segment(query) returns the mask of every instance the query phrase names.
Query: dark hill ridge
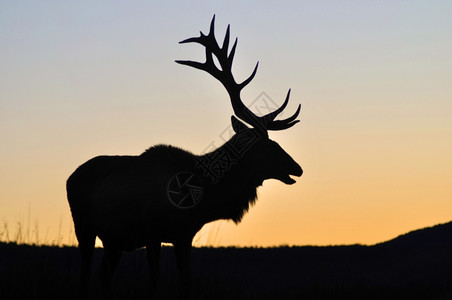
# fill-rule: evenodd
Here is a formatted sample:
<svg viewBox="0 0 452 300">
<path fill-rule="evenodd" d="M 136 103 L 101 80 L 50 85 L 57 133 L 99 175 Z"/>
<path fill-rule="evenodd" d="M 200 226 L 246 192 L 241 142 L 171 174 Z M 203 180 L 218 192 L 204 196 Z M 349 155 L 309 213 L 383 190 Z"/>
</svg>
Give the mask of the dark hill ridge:
<svg viewBox="0 0 452 300">
<path fill-rule="evenodd" d="M 395 247 L 415 247 L 419 249 L 424 247 L 428 248 L 441 247 L 452 247 L 452 222 L 447 222 L 449 223 L 439 224 L 434 226 L 416 230 L 410 232 L 399 236 L 393 239 L 383 243 L 376 245 L 389 245 Z"/>
<path fill-rule="evenodd" d="M 193 252 L 194 294 L 196 299 L 402 299 L 452 299 L 452 222 L 410 232 L 389 241 L 371 246 L 356 245 L 344 246 L 314 246 L 267 248 L 195 248 Z M 79 271 L 79 260 L 78 249 L 71 247 L 44 247 L 22 246 L 0 243 L 0 299 L 75 299 L 75 293 Z M 147 271 L 144 250 L 124 254 L 114 283 L 120 299 L 141 299 L 146 296 Z M 162 251 L 162 281 L 159 299 L 173 299 L 176 274 L 172 247 L 164 247 Z M 102 249 L 95 249 L 94 270 L 98 267 L 102 254 Z M 93 288 L 92 299 L 100 297 L 96 280 L 92 280 Z"/>
</svg>

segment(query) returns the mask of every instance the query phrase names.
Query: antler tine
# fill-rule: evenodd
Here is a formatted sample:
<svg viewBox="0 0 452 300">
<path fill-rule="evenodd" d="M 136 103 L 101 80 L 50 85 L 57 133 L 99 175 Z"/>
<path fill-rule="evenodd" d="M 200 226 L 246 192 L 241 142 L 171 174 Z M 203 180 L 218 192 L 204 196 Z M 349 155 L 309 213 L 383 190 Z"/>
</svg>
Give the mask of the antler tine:
<svg viewBox="0 0 452 300">
<path fill-rule="evenodd" d="M 287 95 L 283 104 L 276 110 L 268 114 L 263 116 L 262 118 L 268 122 L 270 122 L 274 120 L 278 114 L 279 114 L 284 110 L 288 103 L 290 97 L 291 89 L 289 89 Z"/>
<path fill-rule="evenodd" d="M 214 66 L 213 61 L 212 52 L 217 49 L 211 49 L 214 48 L 219 48 L 213 36 L 214 34 L 214 25 L 215 15 L 214 15 L 210 26 L 210 30 L 208 35 L 204 35 L 202 31 L 200 31 L 200 37 L 192 37 L 179 42 L 180 44 L 189 43 L 198 43 L 202 45 L 206 48 L 206 62 L 202 63 L 188 60 L 176 60 L 176 63 L 189 66 L 206 71 L 216 78 L 218 79 L 220 70 L 219 70 Z"/>
<path fill-rule="evenodd" d="M 221 49 L 227 53 L 229 45 L 230 33 L 230 25 L 227 26 L 227 27 L 225 36 L 222 47 Z"/>
<path fill-rule="evenodd" d="M 259 63 L 259 60 L 256 64 L 254 69 L 251 75 L 239 85 L 241 90 L 242 89 L 244 88 L 244 87 L 250 83 L 255 76 L 256 75 Z"/>
<path fill-rule="evenodd" d="M 279 120 L 273 121 L 266 123 L 266 126 L 267 130 L 274 130 L 274 131 L 287 129 L 293 126 L 297 123 L 301 121 L 300 120 L 296 120 L 301 110 L 301 105 L 300 103 L 295 113 L 290 117 L 283 120 Z"/>
<path fill-rule="evenodd" d="M 292 89 L 289 89 L 287 95 L 283 104 L 276 110 L 262 117 L 263 121 L 264 119 L 264 124 L 266 124 L 266 128 L 269 130 L 281 130 L 289 128 L 299 122 L 298 120 L 295 120 L 299 114 L 299 113 L 301 109 L 301 105 L 299 105 L 295 113 L 290 117 L 283 120 L 279 120 L 275 121 L 274 120 L 277 116 L 279 114 L 284 110 L 287 105 L 289 101 L 291 90 Z"/>
<path fill-rule="evenodd" d="M 206 55 L 206 62 L 202 63 L 192 61 L 188 60 L 176 60 L 177 63 L 190 66 L 199 69 L 206 71 L 217 79 L 224 84 L 222 80 L 222 73 L 225 73 L 229 66 L 228 59 L 227 50 L 229 42 L 229 24 L 223 44 L 223 48 L 220 48 L 216 40 L 214 35 L 215 27 L 215 15 L 214 15 L 211 22 L 209 32 L 206 36 L 201 30 L 199 37 L 194 37 L 186 39 L 178 43 L 190 43 L 192 42 L 201 44 L 205 47 Z M 217 57 L 223 70 L 218 69 L 215 65 L 213 58 L 213 54 Z"/>
</svg>

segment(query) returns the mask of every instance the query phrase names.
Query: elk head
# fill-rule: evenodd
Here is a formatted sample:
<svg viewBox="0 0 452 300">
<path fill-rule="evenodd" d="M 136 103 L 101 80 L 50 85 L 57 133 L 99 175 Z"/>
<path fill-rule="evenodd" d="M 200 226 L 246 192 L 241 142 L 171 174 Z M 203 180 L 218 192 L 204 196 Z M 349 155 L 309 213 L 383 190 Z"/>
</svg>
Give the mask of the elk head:
<svg viewBox="0 0 452 300">
<path fill-rule="evenodd" d="M 201 32 L 199 37 L 191 37 L 179 43 L 199 43 L 205 47 L 206 55 L 206 61 L 202 63 L 188 60 L 176 60 L 177 63 L 205 71 L 221 82 L 228 92 L 235 115 L 231 117 L 232 126 L 236 134 L 230 141 L 241 141 L 250 146 L 242 149 L 240 155 L 244 164 L 250 164 L 250 170 L 254 170 L 255 180 L 259 186 L 266 179 L 277 179 L 287 184 L 296 183 L 289 175 L 302 176 L 302 169 L 278 144 L 270 139 L 268 135 L 268 130 L 282 130 L 287 129 L 299 122 L 297 118 L 301 108 L 300 104 L 295 113 L 288 118 L 281 120 L 274 119 L 284 110 L 288 103 L 290 95 L 290 88 L 283 104 L 276 110 L 263 116 L 258 116 L 242 103 L 240 94 L 242 89 L 250 83 L 256 74 L 258 66 L 258 62 L 250 76 L 241 83 L 237 83 L 232 74 L 232 65 L 237 43 L 237 37 L 230 51 L 229 50 L 230 26 L 228 25 L 222 47 L 218 45 L 214 35 L 215 14 L 210 25 L 210 32 L 206 35 Z M 220 68 L 215 65 L 213 56 L 217 58 Z M 236 118 L 239 118 L 253 127 L 250 128 Z"/>
</svg>

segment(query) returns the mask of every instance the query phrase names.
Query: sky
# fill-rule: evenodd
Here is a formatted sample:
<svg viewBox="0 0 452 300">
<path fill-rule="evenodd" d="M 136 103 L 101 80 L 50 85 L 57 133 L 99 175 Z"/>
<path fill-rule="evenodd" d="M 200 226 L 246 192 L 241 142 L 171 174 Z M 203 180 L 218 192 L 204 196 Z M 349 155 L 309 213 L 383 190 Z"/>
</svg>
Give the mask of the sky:
<svg viewBox="0 0 452 300">
<path fill-rule="evenodd" d="M 452 220 L 452 1 L 278 1 L 145 1 L 0 1 L 0 240 L 21 238 L 27 242 L 75 244 L 72 221 L 65 191 L 65 181 L 78 166 L 96 155 L 137 155 L 152 145 L 163 143 L 175 145 L 199 154 L 212 145 L 220 146 L 222 133 L 230 124 L 232 109 L 226 92 L 220 83 L 204 72 L 176 64 L 175 59 L 203 60 L 204 51 L 200 45 L 179 45 L 179 41 L 208 31 L 211 18 L 216 13 L 216 37 L 222 40 L 227 24 L 231 24 L 231 36 L 239 38 L 233 69 L 236 80 L 245 80 L 259 60 L 258 74 L 242 93 L 244 102 L 256 112 L 266 104 L 281 105 L 288 89 L 292 88 L 291 101 L 282 117 L 287 116 L 301 103 L 300 123 L 289 130 L 269 133 L 303 168 L 305 174 L 290 186 L 274 180 L 266 181 L 258 190 L 259 200 L 238 226 L 231 222 L 221 221 L 206 225 L 194 239 L 194 246 L 247 246 L 373 244 L 388 240 L 408 231 Z"/>
</svg>

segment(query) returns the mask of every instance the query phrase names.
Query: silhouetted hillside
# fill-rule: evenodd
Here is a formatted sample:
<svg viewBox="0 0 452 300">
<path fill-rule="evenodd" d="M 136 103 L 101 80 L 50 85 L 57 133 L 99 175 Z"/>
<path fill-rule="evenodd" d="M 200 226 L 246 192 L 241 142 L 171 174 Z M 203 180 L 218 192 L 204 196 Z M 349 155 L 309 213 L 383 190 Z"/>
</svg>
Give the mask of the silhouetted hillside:
<svg viewBox="0 0 452 300">
<path fill-rule="evenodd" d="M 452 299 L 452 222 L 414 231 L 384 243 L 371 246 L 358 245 L 319 247 L 312 246 L 269 248 L 195 248 L 193 252 L 194 293 L 195 299 L 427 299 Z M 79 260 L 78 249 L 71 247 L 64 248 L 23 246 L 0 243 L 0 299 L 75 299 L 79 272 Z M 141 299 L 147 295 L 147 268 L 144 251 L 140 250 L 123 255 L 115 280 L 115 287 L 120 299 Z M 161 267 L 162 271 L 162 280 L 159 293 L 159 299 L 173 299 L 177 276 L 172 247 L 164 247 L 162 251 Z M 96 277 L 93 275 L 91 298 L 97 299 L 100 295 Z M 96 248 L 93 269 L 97 270 L 103 250 Z"/>
<path fill-rule="evenodd" d="M 452 222 L 448 222 L 450 223 L 441 224 L 409 232 L 409 233 L 401 235 L 399 237 L 378 245 L 385 245 L 393 247 L 417 248 L 418 250 L 425 249 L 429 249 L 441 247 L 452 247 Z"/>
</svg>

